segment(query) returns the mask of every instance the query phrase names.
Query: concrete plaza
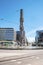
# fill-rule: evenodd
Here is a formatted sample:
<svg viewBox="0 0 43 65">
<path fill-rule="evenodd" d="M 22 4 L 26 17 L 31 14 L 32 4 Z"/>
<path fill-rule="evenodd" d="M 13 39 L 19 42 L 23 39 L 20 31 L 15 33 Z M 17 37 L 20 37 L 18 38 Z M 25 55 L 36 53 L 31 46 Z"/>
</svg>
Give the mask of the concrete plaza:
<svg viewBox="0 0 43 65">
<path fill-rule="evenodd" d="M 0 65 L 43 65 L 43 50 L 0 50 Z"/>
</svg>

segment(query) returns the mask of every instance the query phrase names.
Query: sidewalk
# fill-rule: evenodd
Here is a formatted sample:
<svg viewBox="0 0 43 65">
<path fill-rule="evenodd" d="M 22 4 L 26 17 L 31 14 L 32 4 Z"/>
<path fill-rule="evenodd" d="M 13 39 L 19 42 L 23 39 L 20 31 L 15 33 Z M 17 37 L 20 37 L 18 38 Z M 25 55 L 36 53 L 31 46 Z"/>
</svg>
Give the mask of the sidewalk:
<svg viewBox="0 0 43 65">
<path fill-rule="evenodd" d="M 12 60 L 18 59 L 24 57 L 28 55 L 26 54 L 14 54 L 10 55 L 12 54 L 6 55 L 5 53 L 5 56 L 0 57 L 0 62 Z"/>
<path fill-rule="evenodd" d="M 43 53 L 43 50 L 21 50 L 22 51 L 18 50 L 20 51 L 14 50 L 10 51 L 12 50 L 7 51 L 9 50 L 6 51 L 2 52 L 4 51 L 1 52 L 0 50 L 0 62 L 11 60 L 13 60 L 23 58 L 28 56 L 29 57 L 33 55 L 36 55 L 40 53 L 40 51 L 42 51 Z"/>
<path fill-rule="evenodd" d="M 0 62 L 5 61 L 12 60 L 10 59 L 15 59 L 23 57 L 29 53 L 26 53 L 26 51 L 16 50 L 0 50 Z"/>
</svg>

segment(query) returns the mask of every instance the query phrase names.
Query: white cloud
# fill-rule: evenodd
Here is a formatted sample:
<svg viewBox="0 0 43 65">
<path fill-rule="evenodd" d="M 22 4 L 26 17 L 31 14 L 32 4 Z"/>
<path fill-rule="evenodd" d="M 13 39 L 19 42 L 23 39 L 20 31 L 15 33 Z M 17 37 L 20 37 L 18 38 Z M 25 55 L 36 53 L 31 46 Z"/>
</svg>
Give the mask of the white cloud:
<svg viewBox="0 0 43 65">
<path fill-rule="evenodd" d="M 40 26 L 40 27 L 30 31 L 26 32 L 26 36 L 29 42 L 31 42 L 35 41 L 35 35 L 37 30 L 43 30 L 43 27 Z"/>
<path fill-rule="evenodd" d="M 35 38 L 33 37 L 27 37 L 29 43 L 30 42 L 34 42 L 35 40 Z"/>
</svg>

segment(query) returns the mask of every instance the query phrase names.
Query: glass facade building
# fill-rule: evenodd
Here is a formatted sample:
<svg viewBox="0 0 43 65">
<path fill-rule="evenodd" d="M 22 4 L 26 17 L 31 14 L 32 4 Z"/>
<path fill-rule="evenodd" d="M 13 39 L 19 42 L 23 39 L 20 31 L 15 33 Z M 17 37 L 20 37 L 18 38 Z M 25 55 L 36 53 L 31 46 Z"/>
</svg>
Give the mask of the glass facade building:
<svg viewBox="0 0 43 65">
<path fill-rule="evenodd" d="M 16 33 L 14 29 L 12 28 L 0 28 L 0 41 L 16 41 Z"/>
<path fill-rule="evenodd" d="M 36 43 L 40 43 L 43 42 L 43 30 L 39 30 L 41 31 L 36 31 L 36 35 L 35 40 Z"/>
<path fill-rule="evenodd" d="M 17 38 L 17 40 L 20 44 L 21 45 L 25 45 L 26 42 L 25 31 L 23 31 L 23 35 L 21 37 L 22 32 L 20 31 L 16 31 L 17 35 L 16 40 Z M 23 41 L 23 44 L 21 44 L 21 40 L 22 42 Z M 22 40 L 22 39 L 23 39 L 23 40 Z"/>
</svg>

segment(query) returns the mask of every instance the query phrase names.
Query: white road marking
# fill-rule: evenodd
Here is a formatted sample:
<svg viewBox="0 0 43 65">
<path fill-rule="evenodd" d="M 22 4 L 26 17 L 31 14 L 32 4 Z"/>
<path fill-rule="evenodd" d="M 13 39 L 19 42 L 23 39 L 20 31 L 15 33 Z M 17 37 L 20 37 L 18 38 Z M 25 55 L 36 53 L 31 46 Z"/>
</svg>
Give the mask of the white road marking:
<svg viewBox="0 0 43 65">
<path fill-rule="evenodd" d="M 19 59 L 17 60 L 21 60 L 23 59 Z"/>
<path fill-rule="evenodd" d="M 32 64 L 28 64 L 26 65 L 30 65 Z"/>
<path fill-rule="evenodd" d="M 39 57 L 36 57 L 36 59 L 39 59 Z"/>
<path fill-rule="evenodd" d="M 21 61 L 20 61 L 18 62 L 17 63 L 17 64 L 21 64 Z"/>
</svg>

